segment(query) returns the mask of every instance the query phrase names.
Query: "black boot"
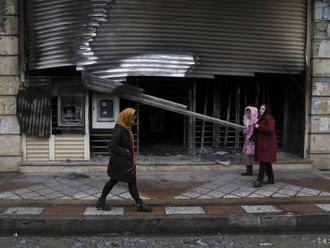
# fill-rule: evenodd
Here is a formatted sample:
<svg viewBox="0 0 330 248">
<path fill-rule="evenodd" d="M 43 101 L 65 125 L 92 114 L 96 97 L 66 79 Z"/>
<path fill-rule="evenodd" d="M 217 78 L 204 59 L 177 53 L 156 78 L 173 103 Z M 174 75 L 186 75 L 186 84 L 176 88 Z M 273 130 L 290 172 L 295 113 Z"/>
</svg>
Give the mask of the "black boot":
<svg viewBox="0 0 330 248">
<path fill-rule="evenodd" d="M 105 200 L 99 199 L 96 205 L 96 208 L 99 210 L 110 211 L 111 209 L 111 207 L 105 203 Z"/>
<path fill-rule="evenodd" d="M 253 165 L 247 165 L 246 168 L 246 172 L 242 173 L 241 172 L 241 176 L 252 176 L 253 174 Z"/>
<path fill-rule="evenodd" d="M 149 206 L 145 204 L 141 201 L 140 202 L 136 204 L 137 210 L 143 212 L 150 212 L 152 211 L 152 207 Z"/>
<path fill-rule="evenodd" d="M 257 180 L 253 183 L 253 186 L 256 187 L 261 187 L 263 183 L 264 176 L 266 168 L 265 164 L 262 161 L 259 166 L 259 171 Z"/>
<path fill-rule="evenodd" d="M 265 183 L 266 184 L 274 184 L 274 182 L 275 184 L 273 171 L 272 164 L 270 163 L 266 165 L 266 172 L 268 179 Z"/>
<path fill-rule="evenodd" d="M 262 181 L 256 180 L 253 184 L 254 187 L 262 187 L 262 183 L 263 185 Z"/>
</svg>

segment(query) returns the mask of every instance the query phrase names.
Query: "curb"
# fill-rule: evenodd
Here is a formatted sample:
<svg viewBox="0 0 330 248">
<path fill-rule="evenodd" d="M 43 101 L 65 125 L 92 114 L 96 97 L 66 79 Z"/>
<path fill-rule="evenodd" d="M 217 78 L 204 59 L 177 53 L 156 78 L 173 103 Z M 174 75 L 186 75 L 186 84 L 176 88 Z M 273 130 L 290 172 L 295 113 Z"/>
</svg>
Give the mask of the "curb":
<svg viewBox="0 0 330 248">
<path fill-rule="evenodd" d="M 330 228 L 330 213 L 311 213 L 305 214 L 281 213 L 263 214 L 239 214 L 205 215 L 177 215 L 165 216 L 149 215 L 141 216 L 137 215 L 129 216 L 113 216 L 109 217 L 97 216 L 62 217 L 58 216 L 0 216 L 0 234 L 10 234 L 17 233 L 21 234 L 56 235 L 67 235 L 111 233 L 155 234 L 205 234 L 228 233 L 258 233 L 309 232 L 329 232 Z"/>
</svg>

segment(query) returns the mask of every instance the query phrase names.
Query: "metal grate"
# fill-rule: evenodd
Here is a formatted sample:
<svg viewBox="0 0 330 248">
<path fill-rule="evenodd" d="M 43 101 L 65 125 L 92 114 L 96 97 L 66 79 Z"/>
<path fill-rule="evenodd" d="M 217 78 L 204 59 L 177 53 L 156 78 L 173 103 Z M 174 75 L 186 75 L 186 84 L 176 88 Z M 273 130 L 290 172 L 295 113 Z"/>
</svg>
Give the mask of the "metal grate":
<svg viewBox="0 0 330 248">
<path fill-rule="evenodd" d="M 27 83 L 23 85 L 20 89 L 18 93 L 17 100 L 17 116 L 19 121 L 21 132 L 27 135 L 46 137 L 50 137 L 51 113 L 50 81 L 47 77 L 35 77 L 28 79 Z"/>
</svg>

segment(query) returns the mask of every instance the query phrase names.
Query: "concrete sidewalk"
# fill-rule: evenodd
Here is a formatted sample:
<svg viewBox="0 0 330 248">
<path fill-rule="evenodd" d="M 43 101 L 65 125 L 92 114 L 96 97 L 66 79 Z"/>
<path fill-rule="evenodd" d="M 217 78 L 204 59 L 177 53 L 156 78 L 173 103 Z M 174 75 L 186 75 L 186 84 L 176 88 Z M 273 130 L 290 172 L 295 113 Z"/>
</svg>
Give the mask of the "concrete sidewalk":
<svg viewBox="0 0 330 248">
<path fill-rule="evenodd" d="M 330 231 L 330 171 L 310 170 L 275 170 L 276 183 L 259 188 L 251 187 L 256 176 L 250 177 L 240 177 L 240 171 L 197 171 L 142 172 L 138 173 L 138 187 L 143 200 L 154 207 L 152 213 L 143 213 L 137 212 L 129 194 L 126 184 L 120 184 L 114 188 L 108 198 L 108 203 L 114 208 L 110 211 L 104 211 L 96 210 L 94 206 L 101 193 L 103 185 L 109 179 L 105 173 L 97 173 L 79 174 L 75 173 L 57 174 L 0 174 L 0 233 L 30 233 L 63 234 L 124 232 L 143 233 L 200 233 L 277 231 Z"/>
</svg>

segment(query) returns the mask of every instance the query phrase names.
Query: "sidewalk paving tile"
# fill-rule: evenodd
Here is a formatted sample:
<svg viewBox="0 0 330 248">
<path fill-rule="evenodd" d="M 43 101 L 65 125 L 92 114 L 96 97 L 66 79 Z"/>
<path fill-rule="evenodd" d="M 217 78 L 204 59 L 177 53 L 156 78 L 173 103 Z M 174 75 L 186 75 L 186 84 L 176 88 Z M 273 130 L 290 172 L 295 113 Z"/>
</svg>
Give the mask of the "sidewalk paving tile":
<svg viewBox="0 0 330 248">
<path fill-rule="evenodd" d="M 64 195 L 60 193 L 56 192 L 49 194 L 44 196 L 47 198 L 50 199 L 58 199 L 63 197 Z"/>
<path fill-rule="evenodd" d="M 240 197 L 235 195 L 229 194 L 226 195 L 222 198 L 240 198 Z"/>
<path fill-rule="evenodd" d="M 145 212 L 137 211 L 137 208 L 135 207 L 126 207 L 125 210 L 125 215 L 164 215 L 165 211 L 164 207 L 153 207 L 151 212 Z"/>
<path fill-rule="evenodd" d="M 321 212 L 322 210 L 316 206 L 311 204 L 282 204 L 278 206 L 284 211 L 287 212 L 299 213 L 306 212 Z"/>
<path fill-rule="evenodd" d="M 230 214 L 241 213 L 245 213 L 245 212 L 241 207 L 237 206 L 205 206 L 204 209 L 205 210 L 207 214 Z"/>
<path fill-rule="evenodd" d="M 28 188 L 24 188 L 17 190 L 13 191 L 15 194 L 22 195 L 29 193 L 33 193 L 31 192 L 33 191 Z"/>
<path fill-rule="evenodd" d="M 88 196 L 80 199 L 85 200 L 97 200 L 98 198 L 92 195 L 90 195 Z"/>
<path fill-rule="evenodd" d="M 195 207 L 165 207 L 165 212 L 167 215 L 184 214 L 205 214 L 205 212 L 203 208 L 201 207 L 197 207 L 193 206 Z"/>
<path fill-rule="evenodd" d="M 302 187 L 291 185 L 285 185 L 282 189 L 293 191 L 299 191 L 303 189 Z"/>
<path fill-rule="evenodd" d="M 129 192 L 124 192 L 126 193 L 118 194 L 119 198 L 120 197 L 124 199 L 132 199 L 132 197 Z"/>
<path fill-rule="evenodd" d="M 213 190 L 218 188 L 219 186 L 215 184 L 209 183 L 204 184 L 202 187 L 208 189 Z"/>
<path fill-rule="evenodd" d="M 60 184 L 61 185 L 57 185 L 51 186 L 52 189 L 60 191 L 67 189 L 71 189 L 70 188 L 69 186 Z"/>
<path fill-rule="evenodd" d="M 314 204 L 325 211 L 329 211 L 330 213 L 330 204 Z"/>
<path fill-rule="evenodd" d="M 268 197 L 274 194 L 275 192 L 270 191 L 262 189 L 260 189 L 254 192 L 254 193 L 259 195 L 263 195 L 264 197 Z"/>
<path fill-rule="evenodd" d="M 39 190 L 38 193 L 44 195 L 50 194 L 56 192 L 58 192 L 50 188 L 44 188 L 46 189 Z M 63 189 L 61 192 L 65 192 Z"/>
<path fill-rule="evenodd" d="M 205 195 L 210 196 L 213 198 L 220 198 L 224 196 L 225 195 L 227 194 L 219 191 L 212 191 L 210 192 L 209 192 Z"/>
<path fill-rule="evenodd" d="M 308 196 L 309 197 L 314 195 L 303 192 L 300 192 L 295 196 L 299 196 L 297 197 L 302 196 Z"/>
<path fill-rule="evenodd" d="M 213 199 L 215 198 L 209 195 L 205 194 L 206 195 L 202 195 L 195 199 Z"/>
<path fill-rule="evenodd" d="M 263 198 L 266 196 L 262 195 L 261 195 L 253 193 L 254 194 L 252 194 L 246 197 L 251 198 Z"/>
<path fill-rule="evenodd" d="M 235 195 L 241 197 L 246 197 L 252 193 L 250 192 L 248 192 L 240 190 L 236 190 L 230 193 L 233 195 Z"/>
<path fill-rule="evenodd" d="M 119 196 L 115 195 L 110 197 L 109 197 L 106 199 L 113 200 L 119 200 L 128 199 L 132 199 L 130 198 L 121 198 L 119 194 Z M 99 198 L 98 196 L 97 198 Z"/>
<path fill-rule="evenodd" d="M 30 190 L 38 192 L 38 191 L 46 189 L 47 187 L 41 184 L 42 185 L 37 185 L 29 187 Z"/>
<path fill-rule="evenodd" d="M 31 197 L 30 200 L 43 200 L 48 199 L 46 197 L 39 195 L 37 196 Z"/>
<path fill-rule="evenodd" d="M 82 207 L 71 207 L 64 206 L 66 207 L 53 207 L 45 208 L 43 212 L 42 211 L 42 215 L 51 215 L 68 216 L 81 216 L 84 210 L 84 208 Z"/>
<path fill-rule="evenodd" d="M 112 194 L 121 194 L 125 192 L 129 192 L 125 189 L 123 189 L 118 187 L 114 187 L 111 191 Z M 100 187 L 100 192 L 101 192 L 103 187 L 101 189 Z"/>
<path fill-rule="evenodd" d="M 293 196 L 297 194 L 298 192 L 299 191 L 294 191 L 286 189 L 281 189 L 277 191 L 277 193 L 284 194 L 289 196 Z"/>
<path fill-rule="evenodd" d="M 244 206 L 240 206 L 248 213 L 268 213 L 277 212 L 281 212 L 283 211 L 279 209 L 275 206 L 271 205 L 242 205 Z"/>
<path fill-rule="evenodd" d="M 5 193 L 0 193 L 0 199 L 5 199 L 9 200 L 12 199 L 10 200 L 17 199 L 21 199 L 21 197 L 11 192 L 3 192 Z"/>
<path fill-rule="evenodd" d="M 20 196 L 24 199 L 32 199 L 30 198 L 41 196 L 39 194 L 32 192 L 31 193 L 23 194 Z"/>
<path fill-rule="evenodd" d="M 179 199 L 177 200 L 186 199 L 190 199 L 190 198 L 183 195 L 179 195 L 177 196 L 176 196 L 172 199 Z"/>
<path fill-rule="evenodd" d="M 98 210 L 94 207 L 87 207 L 84 212 L 83 214 L 84 216 L 93 215 L 93 216 L 98 215 L 113 215 L 120 216 L 124 215 L 124 208 L 122 207 L 113 207 L 110 211 Z"/>
<path fill-rule="evenodd" d="M 203 194 L 199 193 L 196 192 L 191 191 L 187 193 L 182 194 L 185 196 L 191 199 L 196 198 L 197 198 Z"/>
<path fill-rule="evenodd" d="M 305 193 L 313 195 L 317 195 L 321 192 L 318 190 L 310 189 L 306 188 L 304 188 L 298 193 Z"/>
<path fill-rule="evenodd" d="M 66 196 L 62 196 L 64 197 L 60 197 L 59 199 L 64 200 L 71 200 L 73 198 Z"/>
<path fill-rule="evenodd" d="M 272 197 L 276 198 L 279 197 L 285 197 L 289 198 L 291 196 L 287 195 L 278 193 L 276 193 L 271 196 Z"/>
<path fill-rule="evenodd" d="M 202 187 L 197 188 L 193 189 L 193 191 L 191 192 L 202 194 L 204 194 L 210 191 L 211 191 L 211 189 Z"/>
<path fill-rule="evenodd" d="M 80 199 L 90 196 L 88 194 L 80 192 L 81 193 L 76 193 L 72 195 L 72 198 L 76 199 Z"/>
<path fill-rule="evenodd" d="M 44 208 L 34 207 L 9 207 L 4 213 L 4 214 L 15 215 L 40 215 Z"/>
</svg>

